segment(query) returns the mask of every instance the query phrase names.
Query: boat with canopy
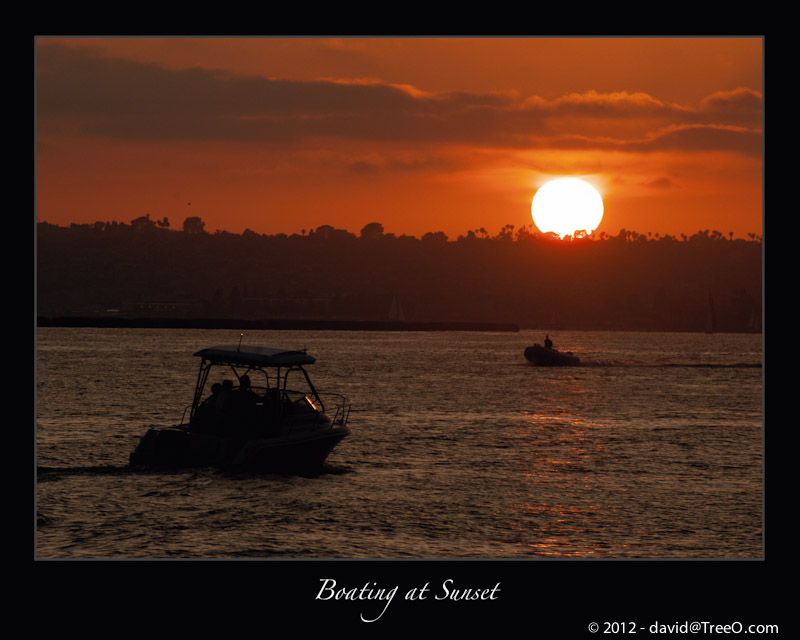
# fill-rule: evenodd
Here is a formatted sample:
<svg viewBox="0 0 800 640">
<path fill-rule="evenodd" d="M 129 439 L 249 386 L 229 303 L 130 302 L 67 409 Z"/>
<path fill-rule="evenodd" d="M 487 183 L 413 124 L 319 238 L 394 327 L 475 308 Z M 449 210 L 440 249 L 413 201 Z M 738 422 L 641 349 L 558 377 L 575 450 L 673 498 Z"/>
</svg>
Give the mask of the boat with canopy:
<svg viewBox="0 0 800 640">
<path fill-rule="evenodd" d="M 193 355 L 201 359 L 193 398 L 178 425 L 149 428 L 129 457 L 131 465 L 153 467 L 191 467 L 208 466 L 225 469 L 261 472 L 303 472 L 320 470 L 333 448 L 350 433 L 347 425 L 351 404 L 343 395 L 318 393 L 305 369 L 317 360 L 304 351 L 287 350 L 258 345 L 223 345 L 204 348 Z"/>
</svg>

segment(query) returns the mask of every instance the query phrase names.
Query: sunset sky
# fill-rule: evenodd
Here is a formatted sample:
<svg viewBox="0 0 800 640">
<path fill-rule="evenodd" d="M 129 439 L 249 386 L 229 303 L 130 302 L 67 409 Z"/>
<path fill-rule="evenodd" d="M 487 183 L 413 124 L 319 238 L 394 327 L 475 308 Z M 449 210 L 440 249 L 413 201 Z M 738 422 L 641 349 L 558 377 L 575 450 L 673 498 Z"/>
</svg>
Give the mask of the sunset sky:
<svg viewBox="0 0 800 640">
<path fill-rule="evenodd" d="M 762 233 L 762 130 L 763 40 L 757 38 L 36 38 L 36 219 L 60 225 L 167 217 L 175 230 L 191 215 L 204 219 L 207 231 L 298 233 L 326 224 L 356 233 L 369 222 L 380 222 L 388 233 L 416 235 L 443 230 L 451 239 L 481 227 L 494 236 L 505 225 L 532 225 L 530 205 L 536 189 L 550 178 L 575 175 L 593 183 L 604 197 L 605 215 L 597 231 L 615 235 L 623 228 L 641 233 L 688 235 L 707 228 L 740 237 Z"/>
</svg>

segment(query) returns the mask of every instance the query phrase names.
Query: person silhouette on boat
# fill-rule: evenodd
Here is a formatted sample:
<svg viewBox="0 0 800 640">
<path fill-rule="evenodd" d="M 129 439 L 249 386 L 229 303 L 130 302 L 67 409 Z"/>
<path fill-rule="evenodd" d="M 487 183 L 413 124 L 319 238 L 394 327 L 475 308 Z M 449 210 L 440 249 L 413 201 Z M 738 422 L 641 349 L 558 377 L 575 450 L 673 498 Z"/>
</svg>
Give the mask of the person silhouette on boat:
<svg viewBox="0 0 800 640">
<path fill-rule="evenodd" d="M 544 347 L 547 349 L 553 349 L 553 342 L 550 340 L 549 335 L 546 335 L 544 343 Z"/>
<path fill-rule="evenodd" d="M 239 399 L 246 402 L 255 404 L 258 400 L 258 396 L 252 389 L 250 379 L 248 375 L 244 375 L 239 379 L 240 385 L 236 392 L 238 400 Z"/>
<path fill-rule="evenodd" d="M 216 395 L 215 408 L 215 419 L 217 431 L 224 433 L 230 428 L 233 416 L 233 382 L 229 379 L 225 379 L 221 384 L 220 388 Z"/>
<path fill-rule="evenodd" d="M 212 385 L 211 390 L 211 395 L 197 407 L 197 412 L 193 421 L 195 429 L 202 432 L 208 432 L 213 431 L 215 422 L 217 397 L 222 387 L 218 382 Z"/>
<path fill-rule="evenodd" d="M 239 387 L 234 393 L 234 406 L 237 428 L 243 432 L 247 431 L 255 425 L 256 409 L 259 398 L 257 394 L 252 390 L 249 375 L 243 375 L 239 380 Z"/>
</svg>

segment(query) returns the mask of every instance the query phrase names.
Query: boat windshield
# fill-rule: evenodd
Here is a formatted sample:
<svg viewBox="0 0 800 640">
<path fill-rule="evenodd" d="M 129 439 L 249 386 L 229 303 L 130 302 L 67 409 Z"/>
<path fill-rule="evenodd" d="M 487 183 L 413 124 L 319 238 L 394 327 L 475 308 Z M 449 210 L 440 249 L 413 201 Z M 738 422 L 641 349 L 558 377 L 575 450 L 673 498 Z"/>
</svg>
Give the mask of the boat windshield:
<svg viewBox="0 0 800 640">
<path fill-rule="evenodd" d="M 314 388 L 304 369 L 298 367 L 289 369 L 285 374 L 282 386 L 285 391 L 286 399 L 291 402 L 296 402 L 305 400 L 310 406 L 318 411 L 323 411 L 322 405 Z"/>
<path fill-rule="evenodd" d="M 295 391 L 286 389 L 285 396 L 286 400 L 291 403 L 298 406 L 307 406 L 317 411 L 322 411 L 322 409 L 318 402 L 311 396 L 299 391 Z"/>
</svg>

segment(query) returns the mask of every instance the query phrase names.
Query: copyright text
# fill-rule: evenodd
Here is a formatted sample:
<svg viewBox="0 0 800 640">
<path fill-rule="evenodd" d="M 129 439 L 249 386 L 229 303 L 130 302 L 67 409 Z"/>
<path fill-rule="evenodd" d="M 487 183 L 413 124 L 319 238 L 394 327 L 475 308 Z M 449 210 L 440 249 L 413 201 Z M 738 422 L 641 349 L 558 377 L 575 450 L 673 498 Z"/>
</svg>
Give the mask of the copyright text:
<svg viewBox="0 0 800 640">
<path fill-rule="evenodd" d="M 616 634 L 625 634 L 648 633 L 654 635 L 687 634 L 779 634 L 778 624 L 746 624 L 738 622 L 723 624 L 705 621 L 683 622 L 678 621 L 667 623 L 655 622 L 648 625 L 643 625 L 630 621 L 625 622 L 606 622 L 600 623 L 594 622 L 590 623 L 588 628 L 591 633 Z"/>
</svg>

